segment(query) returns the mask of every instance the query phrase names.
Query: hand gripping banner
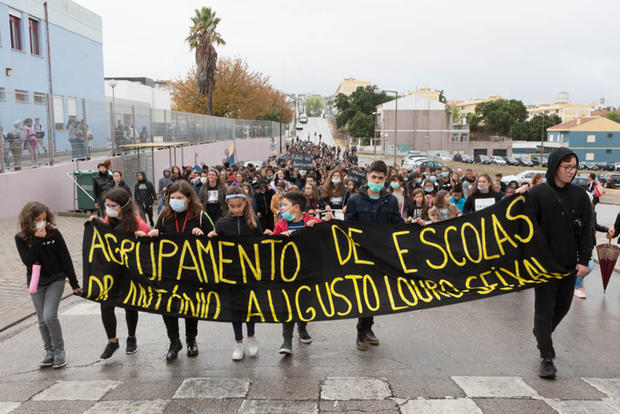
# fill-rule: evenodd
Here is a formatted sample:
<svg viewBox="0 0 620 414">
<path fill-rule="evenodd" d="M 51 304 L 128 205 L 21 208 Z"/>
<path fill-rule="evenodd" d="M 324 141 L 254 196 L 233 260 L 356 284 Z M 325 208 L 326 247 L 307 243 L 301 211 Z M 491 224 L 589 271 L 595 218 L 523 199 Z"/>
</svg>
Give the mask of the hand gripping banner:
<svg viewBox="0 0 620 414">
<path fill-rule="evenodd" d="M 544 236 L 535 221 L 525 213 L 526 196 L 513 196 L 477 213 L 423 227 L 412 224 L 391 225 L 331 221 L 295 232 L 289 237 L 198 237 L 186 234 L 172 234 L 154 238 L 138 238 L 125 236 L 99 221 L 85 223 L 83 250 L 85 298 L 148 312 L 218 321 L 250 321 L 263 322 L 318 321 L 395 313 L 446 305 L 517 291 L 561 278 L 571 273 L 573 269 L 563 269 L 553 257 Z"/>
</svg>

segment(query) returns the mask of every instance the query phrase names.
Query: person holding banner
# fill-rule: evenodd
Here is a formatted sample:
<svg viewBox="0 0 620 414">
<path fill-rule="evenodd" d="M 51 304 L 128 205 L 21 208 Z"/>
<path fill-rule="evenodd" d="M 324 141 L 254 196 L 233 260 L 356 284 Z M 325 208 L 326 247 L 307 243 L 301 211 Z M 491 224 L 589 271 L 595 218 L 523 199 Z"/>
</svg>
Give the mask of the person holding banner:
<svg viewBox="0 0 620 414">
<path fill-rule="evenodd" d="M 37 316 L 40 333 L 43 340 L 45 355 L 39 366 L 46 367 L 60 368 L 66 365 L 66 356 L 61 326 L 57 315 L 59 305 L 65 286 L 65 280 L 67 276 L 74 293 L 79 294 L 82 290 L 79 285 L 68 249 L 62 235 L 56 226 L 53 212 L 44 204 L 37 201 L 27 202 L 23 208 L 18 218 L 20 230 L 15 237 L 16 246 L 21 259 L 27 270 L 27 283 Z"/>
<path fill-rule="evenodd" d="M 318 218 L 313 217 L 303 210 L 307 200 L 302 192 L 287 192 L 283 197 L 282 206 L 282 219 L 277 222 L 273 231 L 266 229 L 264 235 L 281 235 L 289 236 L 295 231 L 306 227 L 311 227 L 322 221 Z M 295 322 L 283 323 L 283 343 L 279 351 L 280 354 L 285 354 L 292 355 L 292 339 Z M 311 343 L 312 339 L 307 330 L 307 322 L 297 322 L 298 326 L 298 335 L 301 342 L 307 344 Z M 326 221 L 331 220 L 331 213 L 327 213 Z"/>
<path fill-rule="evenodd" d="M 151 237 L 157 237 L 161 234 L 188 233 L 198 236 L 204 235 L 216 229 L 210 217 L 204 210 L 192 186 L 186 180 L 178 180 L 168 188 L 167 204 L 159 217 L 154 229 L 147 235 Z M 170 343 L 166 358 L 168 362 L 176 360 L 179 352 L 183 349 L 179 336 L 179 328 L 178 317 L 164 315 L 163 317 Z M 199 353 L 196 340 L 197 334 L 198 319 L 185 317 L 185 325 L 187 352 L 187 357 L 196 357 Z"/>
<path fill-rule="evenodd" d="M 342 178 L 342 172 L 338 169 L 333 169 L 329 174 L 323 188 L 320 204 L 321 208 L 329 211 L 330 209 L 339 210 L 343 208 L 343 199 L 345 191 L 345 187 Z"/>
<path fill-rule="evenodd" d="M 128 191 L 121 187 L 117 187 L 107 191 L 104 195 L 105 217 L 103 221 L 105 224 L 128 235 L 134 235 L 142 237 L 149 233 L 150 229 L 141 217 L 135 214 L 135 206 L 132 200 L 131 195 Z M 102 359 L 109 359 L 119 347 L 116 331 L 117 322 L 115 314 L 115 307 L 104 302 L 101 302 L 101 315 L 103 324 L 107 335 L 108 341 L 104 350 L 100 357 Z M 126 346 L 126 354 L 132 354 L 137 352 L 137 340 L 135 335 L 138 321 L 138 311 L 133 309 L 125 309 L 125 317 L 127 325 L 128 335 Z M 92 215 L 89 219 L 89 221 L 97 220 L 97 216 Z"/>
<path fill-rule="evenodd" d="M 221 236 L 262 236 L 262 231 L 261 226 L 247 197 L 243 190 L 238 187 L 230 187 L 227 191 L 226 200 L 228 215 L 219 219 L 216 224 L 215 229 L 208 234 L 208 237 Z M 232 360 L 237 361 L 242 360 L 245 355 L 245 349 L 243 341 L 242 322 L 237 321 L 232 323 L 236 343 L 233 350 L 232 356 Z M 256 357 L 258 353 L 258 345 L 254 336 L 255 330 L 255 322 L 246 322 L 247 334 L 248 338 L 247 343 L 247 349 L 249 357 Z"/>
<path fill-rule="evenodd" d="M 556 356 L 552 340 L 552 334 L 569 310 L 572 302 L 577 276 L 586 276 L 592 252 L 592 214 L 589 200 L 584 189 L 571 183 L 575 177 L 578 166 L 578 159 L 575 153 L 564 146 L 554 150 L 549 157 L 545 184 L 538 185 L 529 190 L 528 210 L 537 222 L 546 238 L 550 250 L 559 264 L 572 274 L 559 280 L 553 280 L 535 287 L 535 299 L 534 334 L 540 354 L 539 377 L 549 379 L 555 378 L 557 371 L 553 361 Z"/>
<path fill-rule="evenodd" d="M 405 221 L 409 223 L 416 223 L 424 227 L 430 220 L 428 213 L 429 209 L 429 205 L 425 197 L 424 190 L 421 188 L 417 188 L 413 191 L 411 200 L 407 207 L 406 213 L 406 217 Z"/>
<path fill-rule="evenodd" d="M 492 185 L 490 175 L 486 174 L 480 174 L 472 186 L 471 194 L 467 198 L 463 209 L 463 213 L 466 214 L 479 211 L 494 204 L 502 198 L 501 193 L 494 191 L 491 186 Z"/>
<path fill-rule="evenodd" d="M 388 170 L 384 161 L 375 161 L 368 167 L 367 174 L 367 178 L 368 184 L 360 189 L 360 191 L 349 199 L 345 216 L 345 221 L 363 222 L 370 223 L 388 223 L 395 224 L 402 223 L 403 219 L 400 212 L 397 199 L 385 189 L 385 184 Z M 378 345 L 379 341 L 372 331 L 372 326 L 374 322 L 373 317 L 364 317 L 358 319 L 356 345 L 359 350 L 364 351 L 368 350 L 368 344 Z"/>
</svg>

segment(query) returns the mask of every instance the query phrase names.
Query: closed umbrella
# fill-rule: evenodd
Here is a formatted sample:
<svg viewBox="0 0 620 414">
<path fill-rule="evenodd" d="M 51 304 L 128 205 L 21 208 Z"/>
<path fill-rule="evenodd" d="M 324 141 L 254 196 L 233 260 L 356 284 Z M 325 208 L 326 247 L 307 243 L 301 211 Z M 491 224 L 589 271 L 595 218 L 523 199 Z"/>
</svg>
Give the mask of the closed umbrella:
<svg viewBox="0 0 620 414">
<path fill-rule="evenodd" d="M 601 244 L 596 247 L 600 267 L 604 290 L 605 291 L 615 267 L 616 262 L 620 253 L 620 247 L 616 245 L 609 243 Z"/>
</svg>

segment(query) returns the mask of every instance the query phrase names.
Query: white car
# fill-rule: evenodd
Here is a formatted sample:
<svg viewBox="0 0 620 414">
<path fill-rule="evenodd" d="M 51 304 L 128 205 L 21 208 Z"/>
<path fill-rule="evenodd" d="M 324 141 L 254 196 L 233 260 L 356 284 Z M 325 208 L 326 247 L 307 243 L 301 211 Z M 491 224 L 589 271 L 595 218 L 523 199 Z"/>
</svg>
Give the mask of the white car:
<svg viewBox="0 0 620 414">
<path fill-rule="evenodd" d="M 417 167 L 420 163 L 425 161 L 429 161 L 429 158 L 425 157 L 410 157 L 404 159 L 401 166 L 407 170 L 411 170 Z"/>
<path fill-rule="evenodd" d="M 296 126 L 296 130 L 303 130 L 303 125 L 301 123 L 297 123 Z"/>
<path fill-rule="evenodd" d="M 525 170 L 515 175 L 511 175 L 502 177 L 502 182 L 508 185 L 512 184 L 520 186 L 521 185 L 530 182 L 534 174 L 539 173 L 543 175 L 543 181 L 545 181 L 545 177 L 546 171 L 538 170 Z"/>
<path fill-rule="evenodd" d="M 506 165 L 506 161 L 500 156 L 491 156 L 489 157 L 492 163 L 499 165 Z"/>
</svg>

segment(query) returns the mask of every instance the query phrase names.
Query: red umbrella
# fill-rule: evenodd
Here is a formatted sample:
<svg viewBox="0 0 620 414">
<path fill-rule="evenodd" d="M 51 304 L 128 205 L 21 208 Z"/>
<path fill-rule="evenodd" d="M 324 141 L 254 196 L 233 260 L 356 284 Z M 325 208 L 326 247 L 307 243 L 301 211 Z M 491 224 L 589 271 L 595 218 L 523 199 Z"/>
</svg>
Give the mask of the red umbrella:
<svg viewBox="0 0 620 414">
<path fill-rule="evenodd" d="M 605 291 L 615 267 L 616 262 L 620 253 L 620 247 L 616 245 L 612 245 L 610 242 L 606 244 L 601 244 L 596 247 L 600 266 L 604 290 Z"/>
</svg>

